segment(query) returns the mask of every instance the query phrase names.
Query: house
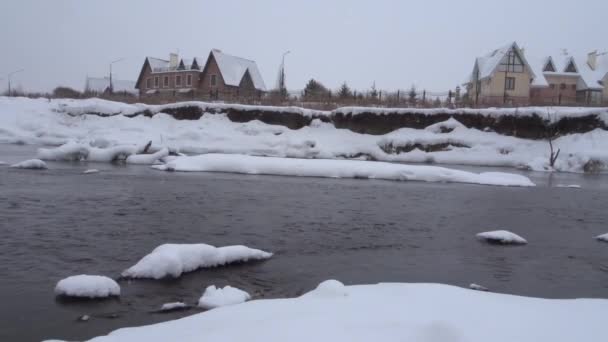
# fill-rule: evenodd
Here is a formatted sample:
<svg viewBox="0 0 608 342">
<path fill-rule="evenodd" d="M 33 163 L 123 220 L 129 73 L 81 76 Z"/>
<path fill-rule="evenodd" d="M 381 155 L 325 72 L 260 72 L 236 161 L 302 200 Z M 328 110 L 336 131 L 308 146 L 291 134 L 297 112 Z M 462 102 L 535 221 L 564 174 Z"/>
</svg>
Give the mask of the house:
<svg viewBox="0 0 608 342">
<path fill-rule="evenodd" d="M 523 105 L 528 103 L 530 99 L 530 89 L 535 78 L 535 74 L 524 55 L 524 51 L 514 42 L 510 44 L 495 50 L 482 57 L 476 58 L 473 70 L 466 85 L 470 100 L 477 105 Z"/>
<path fill-rule="evenodd" d="M 109 93 L 111 90 L 111 85 L 113 93 L 120 93 L 133 95 L 137 95 L 136 82 L 132 81 L 112 79 L 111 83 L 109 77 L 98 78 L 94 77 L 87 77 L 85 82 L 84 93 L 99 95 Z"/>
<path fill-rule="evenodd" d="M 607 53 L 599 54 L 595 51 L 590 53 L 584 58 L 576 58 L 564 49 L 557 53 L 538 59 L 536 67 L 538 71 L 537 82 L 542 85 L 532 88 L 531 97 L 531 103 L 541 105 L 575 105 L 579 104 L 598 105 L 608 102 L 608 90 L 604 85 L 608 84 L 608 57 Z"/>
<path fill-rule="evenodd" d="M 168 60 L 150 57 L 145 58 L 136 86 L 141 96 L 160 94 L 175 96 L 179 94 L 184 94 L 212 100 L 223 100 L 241 98 L 259 98 L 266 90 L 265 85 L 255 61 L 233 56 L 214 49 L 209 54 L 206 59 L 198 57 L 188 60 L 179 58 L 177 54 L 171 53 Z"/>
<path fill-rule="evenodd" d="M 584 58 L 577 58 L 565 50 L 540 58 L 527 58 L 523 50 L 514 42 L 476 59 L 473 70 L 466 84 L 469 99 L 473 104 L 482 106 L 496 105 L 597 105 L 608 102 L 608 61 L 608 53 L 591 52 Z"/>
</svg>

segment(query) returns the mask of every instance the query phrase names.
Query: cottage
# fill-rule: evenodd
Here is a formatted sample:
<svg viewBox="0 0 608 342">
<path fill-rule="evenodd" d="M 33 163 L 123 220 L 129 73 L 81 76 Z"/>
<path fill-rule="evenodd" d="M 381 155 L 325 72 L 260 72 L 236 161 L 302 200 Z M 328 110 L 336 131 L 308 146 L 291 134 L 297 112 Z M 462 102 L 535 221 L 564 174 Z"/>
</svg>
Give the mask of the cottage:
<svg viewBox="0 0 608 342">
<path fill-rule="evenodd" d="M 145 58 L 136 86 L 142 96 L 159 94 L 174 96 L 180 94 L 187 94 L 201 98 L 213 100 L 224 100 L 240 98 L 259 98 L 266 90 L 264 82 L 255 62 L 250 60 L 226 54 L 214 48 L 206 59 L 197 56 L 190 60 L 184 59 L 180 60 L 177 54 L 171 54 L 168 60 L 150 57 Z"/>
<path fill-rule="evenodd" d="M 514 105 L 519 105 L 528 104 L 530 97 L 530 89 L 535 76 L 534 72 L 524 56 L 523 50 L 518 47 L 517 43 L 513 43 L 495 50 L 484 56 L 476 59 L 473 70 L 466 85 L 469 98 L 477 105 L 501 105 L 505 104 Z"/>
</svg>

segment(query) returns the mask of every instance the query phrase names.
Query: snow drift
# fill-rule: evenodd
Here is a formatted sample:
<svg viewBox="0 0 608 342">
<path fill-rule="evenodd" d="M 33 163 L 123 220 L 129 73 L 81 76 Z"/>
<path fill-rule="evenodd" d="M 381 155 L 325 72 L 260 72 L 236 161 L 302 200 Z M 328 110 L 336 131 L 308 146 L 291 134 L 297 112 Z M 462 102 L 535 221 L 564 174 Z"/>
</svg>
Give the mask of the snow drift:
<svg viewBox="0 0 608 342">
<path fill-rule="evenodd" d="M 203 294 L 198 301 L 198 306 L 204 309 L 211 309 L 224 306 L 239 304 L 251 299 L 251 296 L 246 292 L 240 289 L 229 286 L 225 286 L 224 288 L 217 288 L 213 285 L 207 287 Z"/>
<path fill-rule="evenodd" d="M 376 179 L 408 181 L 446 182 L 470 183 L 488 185 L 513 186 L 535 186 L 526 176 L 498 172 L 474 173 L 433 166 L 407 165 L 380 162 L 337 160 L 331 160 L 280 158 L 219 154 L 207 154 L 190 157 L 185 156 L 174 158 L 166 164 L 152 166 L 156 169 L 166 171 L 183 171 L 226 172 L 248 174 L 337 178 L 353 178 Z"/>
<path fill-rule="evenodd" d="M 108 335 L 92 339 L 93 342 L 154 341 L 177 341 L 186 342 L 203 341 L 298 342 L 323 341 L 378 341 L 389 342 L 396 341 L 449 342 L 463 341 L 472 342 L 537 342 L 541 341 L 562 342 L 580 341 L 601 342 L 605 340 L 605 314 L 608 310 L 608 300 L 600 299 L 555 300 L 530 298 L 476 291 L 446 285 L 428 284 L 396 284 L 386 284 L 347 286 L 342 290 L 348 295 L 319 295 L 324 289 L 315 290 L 302 297 L 287 299 L 256 300 L 205 312 L 177 320 L 143 327 L 119 329 Z"/>
<path fill-rule="evenodd" d="M 605 242 L 608 242 L 608 233 L 606 234 L 600 235 L 596 237 L 597 240 Z"/>
<path fill-rule="evenodd" d="M 151 140 L 154 147 L 189 154 L 222 153 L 280 157 L 330 159 L 362 159 L 395 162 L 479 165 L 576 172 L 589 172 L 608 171 L 608 130 L 587 125 L 580 126 L 593 129 L 583 132 L 563 135 L 552 142 L 562 153 L 552 169 L 549 164 L 549 147 L 547 141 L 523 139 L 496 133 L 485 126 L 473 127 L 464 119 L 469 115 L 502 120 L 504 114 L 527 118 L 541 115 L 540 125 L 548 112 L 551 122 L 594 115 L 602 122 L 608 122 L 608 109 L 551 108 L 462 110 L 430 109 L 419 113 L 416 109 L 393 110 L 368 108 L 372 113 L 365 114 L 361 108 L 330 113 L 291 108 L 218 105 L 194 103 L 183 103 L 161 106 L 131 105 L 94 99 L 84 100 L 45 100 L 0 97 L 0 143 L 24 143 L 56 146 L 71 143 L 70 149 L 66 148 L 57 156 L 50 151 L 40 151 L 39 158 L 47 160 L 71 160 L 84 158 L 88 161 L 109 161 L 126 158 L 141 151 L 141 146 Z M 369 126 L 365 118 L 371 116 L 386 123 L 391 133 L 374 135 L 361 133 Z M 233 110 L 253 113 L 263 110 L 274 115 L 267 123 L 255 119 L 243 121 L 229 113 Z M 196 120 L 177 120 L 167 113 L 189 105 L 200 113 Z M 360 130 L 339 129 L 341 121 L 331 122 L 328 117 L 338 115 L 358 120 Z M 274 119 L 293 115 L 306 118 L 307 122 L 296 127 L 272 124 Z M 416 122 L 416 126 L 395 129 L 390 122 L 391 118 Z M 132 114 L 143 110 L 156 114 L 151 117 L 142 115 L 131 118 Z M 83 113 L 105 113 L 114 116 L 100 117 Z M 423 120 L 419 121 L 415 115 L 422 115 Z M 509 120 L 503 122 L 510 127 Z"/>
<path fill-rule="evenodd" d="M 167 277 L 178 277 L 185 272 L 190 272 L 200 268 L 215 267 L 237 262 L 245 262 L 251 260 L 261 260 L 270 258 L 272 253 L 239 245 L 235 246 L 217 247 L 205 244 L 164 244 L 159 246 L 133 266 L 129 268 L 122 273 L 122 277 L 133 278 L 142 278 L 161 279 Z"/>
<path fill-rule="evenodd" d="M 71 276 L 61 280 L 56 285 L 55 290 L 55 294 L 59 296 L 77 297 L 84 298 L 102 298 L 120 295 L 120 286 L 112 279 L 104 276 L 94 275 L 77 275 L 75 276 Z"/>
</svg>

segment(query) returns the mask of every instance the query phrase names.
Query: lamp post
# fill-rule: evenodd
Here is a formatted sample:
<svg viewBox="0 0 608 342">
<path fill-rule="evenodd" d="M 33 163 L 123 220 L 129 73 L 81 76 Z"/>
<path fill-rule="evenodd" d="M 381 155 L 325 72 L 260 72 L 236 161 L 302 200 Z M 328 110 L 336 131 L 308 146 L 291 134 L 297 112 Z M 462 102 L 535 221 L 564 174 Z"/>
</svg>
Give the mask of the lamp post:
<svg viewBox="0 0 608 342">
<path fill-rule="evenodd" d="M 285 81 L 285 58 L 291 51 L 289 50 L 285 52 L 284 52 L 282 56 L 281 68 L 279 78 L 279 91 L 281 96 L 284 97 L 288 94 L 287 93 Z"/>
<path fill-rule="evenodd" d="M 25 71 L 23 70 L 25 69 L 22 69 L 18 70 L 8 73 L 7 77 L 8 79 L 8 96 L 10 97 L 12 92 L 11 91 L 11 79 L 12 75 L 13 75 L 17 73 Z"/>
<path fill-rule="evenodd" d="M 112 73 L 112 68 L 113 64 L 117 63 L 124 60 L 124 58 L 120 58 L 120 59 L 115 60 L 109 63 L 110 68 L 109 81 L 110 81 L 109 90 L 110 94 L 114 93 L 113 92 L 113 88 Z"/>
</svg>

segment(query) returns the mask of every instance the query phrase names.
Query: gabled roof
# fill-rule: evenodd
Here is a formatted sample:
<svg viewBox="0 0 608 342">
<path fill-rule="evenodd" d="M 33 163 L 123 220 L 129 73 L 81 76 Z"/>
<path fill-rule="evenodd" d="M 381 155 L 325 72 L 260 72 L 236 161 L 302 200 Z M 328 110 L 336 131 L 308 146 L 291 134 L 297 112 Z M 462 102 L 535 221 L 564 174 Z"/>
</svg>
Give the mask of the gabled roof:
<svg viewBox="0 0 608 342">
<path fill-rule="evenodd" d="M 505 57 L 512 49 L 516 51 L 524 64 L 533 74 L 530 76 L 534 76 L 534 71 L 530 66 L 520 49 L 516 42 L 511 43 L 493 51 L 485 56 L 477 58 L 475 64 L 474 71 L 471 76 L 470 80 L 475 82 L 475 71 L 479 69 L 479 80 L 484 79 L 489 77 L 493 75 L 497 69 L 501 62 Z"/>
<path fill-rule="evenodd" d="M 170 61 L 152 57 L 146 57 L 147 61 L 148 61 L 152 71 L 169 68 L 169 62 Z"/>
<path fill-rule="evenodd" d="M 110 87 L 110 81 L 108 77 L 100 78 L 91 77 L 87 77 L 85 85 L 85 91 L 102 94 Z M 136 83 L 135 81 L 119 80 L 113 79 L 112 82 L 114 92 L 125 92 L 134 94 L 138 93 L 135 87 Z"/>
<path fill-rule="evenodd" d="M 587 57 L 577 58 L 566 50 L 562 49 L 555 54 L 538 59 L 536 59 L 537 63 L 532 63 L 532 68 L 535 72 L 535 76 L 533 81 L 532 86 L 548 86 L 545 76 L 549 76 L 553 75 L 560 76 L 570 76 L 579 78 L 577 85 L 578 90 L 590 89 L 595 90 L 600 90 L 604 88 L 600 82 L 608 72 L 608 55 L 598 56 L 596 71 L 587 64 Z M 552 63 L 556 71 L 544 71 L 545 67 L 548 63 Z M 565 72 L 571 63 L 577 72 Z"/>
<path fill-rule="evenodd" d="M 254 87 L 258 90 L 266 91 L 266 88 L 263 79 L 258 69 L 257 65 L 254 61 L 226 54 L 218 50 L 214 49 L 211 53 L 215 59 L 225 84 L 231 86 L 239 86 L 244 75 L 248 70 L 254 85 Z"/>
</svg>

